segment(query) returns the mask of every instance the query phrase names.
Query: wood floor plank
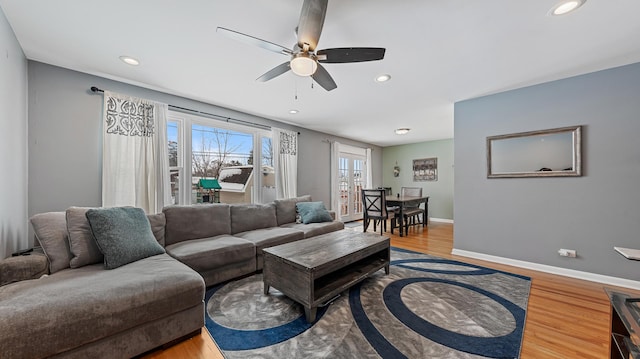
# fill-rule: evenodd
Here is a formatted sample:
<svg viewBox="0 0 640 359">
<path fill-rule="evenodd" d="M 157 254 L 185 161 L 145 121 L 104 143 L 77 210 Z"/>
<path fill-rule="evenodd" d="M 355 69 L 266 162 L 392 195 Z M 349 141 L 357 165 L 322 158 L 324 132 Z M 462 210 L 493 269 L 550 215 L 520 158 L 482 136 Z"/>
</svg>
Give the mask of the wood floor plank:
<svg viewBox="0 0 640 359">
<path fill-rule="evenodd" d="M 438 256 L 527 276 L 531 278 L 532 282 L 521 352 L 521 358 L 527 359 L 552 358 L 589 358 L 597 359 L 609 357 L 610 315 L 610 305 L 604 287 L 611 287 L 602 284 L 490 262 L 452 255 L 453 243 L 453 224 L 436 222 L 431 222 L 426 228 L 411 227 L 406 236 L 390 235 L 392 246 Z M 191 339 L 177 344 L 167 349 L 154 352 L 143 357 L 160 359 L 177 358 L 224 358 L 204 328 L 202 334 Z M 618 288 L 619 290 L 640 295 L 640 291 Z"/>
</svg>

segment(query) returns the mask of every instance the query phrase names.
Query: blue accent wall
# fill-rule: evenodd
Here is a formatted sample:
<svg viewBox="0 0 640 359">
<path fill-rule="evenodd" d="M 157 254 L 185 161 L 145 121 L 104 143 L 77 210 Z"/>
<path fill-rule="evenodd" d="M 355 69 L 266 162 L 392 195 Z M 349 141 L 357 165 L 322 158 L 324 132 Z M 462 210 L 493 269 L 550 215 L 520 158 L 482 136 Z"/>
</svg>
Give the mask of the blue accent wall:
<svg viewBox="0 0 640 359">
<path fill-rule="evenodd" d="M 454 212 L 455 219 L 454 248 L 469 251 L 632 280 L 640 280 L 640 262 L 627 260 L 612 250 L 614 246 L 640 248 L 640 112 L 640 63 L 629 65 L 460 102 L 456 103 L 454 129 L 456 166 Z M 562 127 L 583 125 L 583 177 L 515 178 L 487 178 L 486 137 L 496 135 Z M 561 248 L 577 250 L 578 258 L 560 257 L 557 252 Z"/>
</svg>

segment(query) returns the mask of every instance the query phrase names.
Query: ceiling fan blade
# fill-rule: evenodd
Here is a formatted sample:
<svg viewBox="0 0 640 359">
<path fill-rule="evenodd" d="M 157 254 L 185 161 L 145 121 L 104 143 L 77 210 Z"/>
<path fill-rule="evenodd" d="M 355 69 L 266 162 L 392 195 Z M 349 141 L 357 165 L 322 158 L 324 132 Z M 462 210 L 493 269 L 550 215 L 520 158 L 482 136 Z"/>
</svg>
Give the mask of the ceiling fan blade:
<svg viewBox="0 0 640 359">
<path fill-rule="evenodd" d="M 261 82 L 265 82 L 285 73 L 290 70 L 290 67 L 289 62 L 286 62 L 281 64 L 270 70 L 255 80 Z"/>
<path fill-rule="evenodd" d="M 216 31 L 228 37 L 241 42 L 251 45 L 257 46 L 270 51 L 287 55 L 291 55 L 292 51 L 280 45 L 269 42 L 255 37 L 222 27 L 218 27 Z"/>
<path fill-rule="evenodd" d="M 328 0 L 305 0 L 303 4 L 297 29 L 298 41 L 298 46 L 303 50 L 305 42 L 308 45 L 310 51 L 314 51 L 317 46 L 321 33 L 326 13 L 328 2 Z"/>
<path fill-rule="evenodd" d="M 318 64 L 318 67 L 315 73 L 311 77 L 321 86 L 326 90 L 330 91 L 338 87 L 335 82 L 330 75 L 322 65 Z"/>
<path fill-rule="evenodd" d="M 324 63 L 345 63 L 360 62 L 380 60 L 384 58 L 385 48 L 365 48 L 360 47 L 356 48 L 335 48 L 325 49 L 317 51 L 318 61 Z"/>
</svg>

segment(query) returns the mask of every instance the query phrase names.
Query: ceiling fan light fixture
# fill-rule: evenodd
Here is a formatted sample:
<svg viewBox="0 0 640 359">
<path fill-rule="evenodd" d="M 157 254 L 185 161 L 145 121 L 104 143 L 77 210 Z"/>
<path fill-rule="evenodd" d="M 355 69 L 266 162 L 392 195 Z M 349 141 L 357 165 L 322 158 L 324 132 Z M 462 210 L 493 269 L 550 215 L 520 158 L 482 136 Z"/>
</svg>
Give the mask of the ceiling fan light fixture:
<svg viewBox="0 0 640 359">
<path fill-rule="evenodd" d="M 410 130 L 410 128 L 399 128 L 395 130 L 395 133 L 398 135 L 402 135 L 407 134 Z"/>
<path fill-rule="evenodd" d="M 301 52 L 303 53 L 296 54 L 290 62 L 290 66 L 292 71 L 299 76 L 310 76 L 314 74 L 317 69 L 318 65 L 315 59 L 308 53 Z"/>
<path fill-rule="evenodd" d="M 553 16 L 565 15 L 577 9 L 584 4 L 587 0 L 563 0 L 558 3 L 550 10 L 549 14 Z"/>
</svg>

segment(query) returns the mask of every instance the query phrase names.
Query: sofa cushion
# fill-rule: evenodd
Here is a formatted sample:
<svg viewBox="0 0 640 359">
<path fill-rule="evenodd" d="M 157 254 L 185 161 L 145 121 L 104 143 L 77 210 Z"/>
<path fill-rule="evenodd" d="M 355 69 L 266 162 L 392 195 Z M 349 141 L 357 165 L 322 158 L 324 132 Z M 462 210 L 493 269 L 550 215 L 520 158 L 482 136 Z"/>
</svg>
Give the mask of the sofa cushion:
<svg viewBox="0 0 640 359">
<path fill-rule="evenodd" d="M 164 254 L 143 259 L 113 270 L 104 270 L 101 264 L 91 265 L 76 269 L 63 270 L 40 279 L 24 281 L 0 287 L 2 302 L 0 306 L 0 358 L 37 358 L 48 357 L 125 331 L 202 304 L 205 288 L 201 276 L 168 255 Z"/>
<path fill-rule="evenodd" d="M 103 260 L 103 256 L 98 247 L 93 237 L 89 223 L 86 217 L 86 212 L 91 208 L 81 207 L 71 207 L 66 210 L 66 217 L 70 248 L 72 255 L 70 262 L 70 268 L 78 268 L 90 264 L 101 263 Z"/>
<path fill-rule="evenodd" d="M 308 238 L 335 231 L 344 229 L 344 223 L 339 221 L 335 221 L 331 222 L 316 223 L 304 224 L 290 223 L 280 226 L 284 228 L 289 228 L 297 230 L 303 231 L 305 235 L 305 238 Z"/>
<path fill-rule="evenodd" d="M 150 223 L 153 234 L 155 238 L 161 246 L 165 247 L 165 226 L 166 222 L 164 213 L 163 212 L 155 214 L 148 214 L 147 217 Z"/>
<path fill-rule="evenodd" d="M 49 269 L 50 273 L 54 273 L 65 268 L 69 268 L 72 255 L 70 249 L 67 229 L 66 216 L 65 212 L 46 212 L 48 213 L 37 214 L 29 218 L 34 230 L 35 236 L 43 250 L 49 262 Z"/>
<path fill-rule="evenodd" d="M 151 229 L 150 223 L 143 209 L 131 207 L 115 207 L 111 208 L 104 208 L 90 209 L 86 213 L 93 235 L 104 257 L 104 265 L 106 269 L 113 269 L 138 260 L 152 256 L 165 253 L 164 249 L 155 238 Z"/>
<path fill-rule="evenodd" d="M 0 261 L 0 286 L 2 286 L 15 282 L 39 278 L 49 272 L 48 268 L 49 266 L 47 258 L 44 254 L 34 251 L 29 255 L 12 256 Z M 2 301 L 2 297 L 0 294 L 0 308 L 3 304 Z"/>
<path fill-rule="evenodd" d="M 269 204 L 235 204 L 230 206 L 231 220 L 231 234 L 249 231 L 251 230 L 272 227 L 276 227 L 277 225 L 275 204 L 271 203 Z"/>
<path fill-rule="evenodd" d="M 275 200 L 274 203 L 276 207 L 277 223 L 278 226 L 288 223 L 295 223 L 296 219 L 296 203 L 301 202 L 310 202 L 312 196 L 308 195 L 287 199 Z"/>
<path fill-rule="evenodd" d="M 166 218 L 165 237 L 165 244 L 169 245 L 188 240 L 212 237 L 231 233 L 230 208 L 228 204 L 199 204 L 197 205 L 173 206 L 164 207 L 163 212 Z"/>
<path fill-rule="evenodd" d="M 256 247 L 257 270 L 261 270 L 263 266 L 262 249 L 299 240 L 304 239 L 304 232 L 296 229 L 279 227 L 274 227 L 270 228 L 264 228 L 235 234 L 234 236 L 245 239 L 253 243 Z"/>
<path fill-rule="evenodd" d="M 203 272 L 233 264 L 249 260 L 255 260 L 255 248 L 252 242 L 236 237 L 228 235 L 222 235 L 218 236 L 191 240 L 168 245 L 166 249 L 169 254 L 198 272 Z"/>
<path fill-rule="evenodd" d="M 297 211 L 300 215 L 303 224 L 315 223 L 330 222 L 333 220 L 331 216 L 327 210 L 322 202 L 300 202 L 296 204 Z"/>
</svg>

